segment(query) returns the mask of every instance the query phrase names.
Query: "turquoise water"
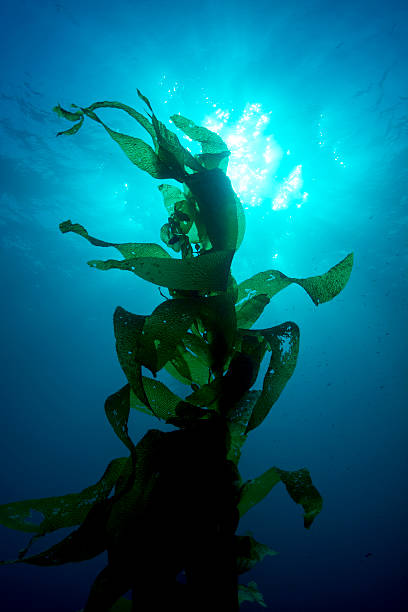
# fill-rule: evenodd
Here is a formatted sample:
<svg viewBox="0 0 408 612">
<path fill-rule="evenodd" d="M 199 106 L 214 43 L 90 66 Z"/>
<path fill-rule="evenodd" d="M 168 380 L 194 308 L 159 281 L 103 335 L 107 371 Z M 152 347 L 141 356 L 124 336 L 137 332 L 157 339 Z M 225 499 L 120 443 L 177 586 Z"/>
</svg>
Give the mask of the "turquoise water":
<svg viewBox="0 0 408 612">
<path fill-rule="evenodd" d="M 85 2 L 4 2 L 0 10 L 2 79 L 0 89 L 0 204 L 2 381 L 0 503 L 78 491 L 99 479 L 110 459 L 127 454 L 104 417 L 103 400 L 125 383 L 114 349 L 112 314 L 117 304 L 138 314 L 147 314 L 162 300 L 156 288 L 122 271 L 99 272 L 85 265 L 101 253 L 73 234 L 61 235 L 57 225 L 66 218 L 84 225 L 91 234 L 108 241 L 159 241 L 159 228 L 167 220 L 155 180 L 135 169 L 99 126 L 89 121 L 75 136 L 56 139 L 55 133 L 69 127 L 51 111 L 56 103 L 87 105 L 99 100 L 118 100 L 142 110 L 136 87 L 148 96 L 162 121 L 178 112 L 219 131 L 232 149 L 229 175 L 246 208 L 248 234 L 232 265 L 238 282 L 270 267 L 297 277 L 321 274 L 353 250 L 356 263 L 348 286 L 334 301 L 316 308 L 301 289 L 293 285 L 273 299 L 258 324 L 264 328 L 292 319 L 301 327 L 301 346 L 296 372 L 265 422 L 247 440 L 240 467 L 244 478 L 254 477 L 274 465 L 289 470 L 307 467 L 324 499 L 324 509 L 309 531 L 303 529 L 302 512 L 279 486 L 243 519 L 240 534 L 250 529 L 256 538 L 278 551 L 242 579 L 255 580 L 273 612 L 401 612 L 408 608 L 406 551 L 407 459 L 406 443 L 407 239 L 408 82 L 407 73 L 408 8 L 404 2 L 244 2 Z M 8 566 L 0 568 L 0 609 L 5 612 L 34 610 L 68 612 L 82 608 L 92 580 L 105 563 L 104 555 L 88 563 L 51 568 Z M 25 546 L 27 536 L 1 528 L 0 558 L 12 558 Z M 113 129 L 141 136 L 130 121 L 115 111 L 100 112 Z M 136 439 L 158 422 L 139 414 L 132 415 L 131 430 Z"/>
</svg>

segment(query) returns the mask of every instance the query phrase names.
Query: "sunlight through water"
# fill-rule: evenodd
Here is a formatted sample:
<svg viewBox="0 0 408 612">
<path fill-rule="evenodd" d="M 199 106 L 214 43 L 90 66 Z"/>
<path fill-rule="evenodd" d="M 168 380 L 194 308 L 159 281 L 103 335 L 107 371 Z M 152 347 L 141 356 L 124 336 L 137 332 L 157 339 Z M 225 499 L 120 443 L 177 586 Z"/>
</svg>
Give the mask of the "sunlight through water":
<svg viewBox="0 0 408 612">
<path fill-rule="evenodd" d="M 301 190 L 303 184 L 301 165 L 295 166 L 287 178 L 279 181 L 275 175 L 284 154 L 283 150 L 271 132 L 270 126 L 272 111 L 265 112 L 259 103 L 248 103 L 237 120 L 233 121 L 231 115 L 236 112 L 220 109 L 213 103 L 214 112 L 205 119 L 204 126 L 220 134 L 227 144 L 231 152 L 228 173 L 236 191 L 246 208 L 260 205 L 266 198 L 270 199 L 273 193 L 272 210 L 287 208 L 294 200 L 299 208 L 309 195 Z M 285 155 L 291 155 L 289 149 Z"/>
</svg>

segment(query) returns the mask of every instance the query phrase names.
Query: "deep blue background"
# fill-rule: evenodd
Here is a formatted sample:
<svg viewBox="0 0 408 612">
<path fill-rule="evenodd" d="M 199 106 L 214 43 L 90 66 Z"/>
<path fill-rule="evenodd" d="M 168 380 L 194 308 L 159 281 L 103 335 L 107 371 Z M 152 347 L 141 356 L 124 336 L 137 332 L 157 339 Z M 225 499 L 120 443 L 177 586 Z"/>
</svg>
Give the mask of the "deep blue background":
<svg viewBox="0 0 408 612">
<path fill-rule="evenodd" d="M 86 105 L 98 100 L 119 100 L 142 109 L 135 88 L 148 95 L 162 120 L 177 111 L 201 123 L 213 112 L 212 104 L 242 113 L 247 103 L 257 103 L 272 113 L 268 129 L 283 151 L 291 150 L 276 173 L 278 181 L 301 163 L 307 199 L 303 206 L 274 211 L 265 193 L 258 208 L 248 207 L 246 241 L 236 257 L 233 272 L 239 281 L 261 270 L 275 267 L 289 275 L 305 276 L 322 273 L 353 250 L 356 266 L 346 290 L 334 301 L 316 308 L 301 289 L 294 285 L 274 299 L 259 324 L 264 328 L 292 318 L 301 326 L 301 349 L 295 374 L 264 424 L 249 437 L 241 463 L 243 477 L 255 477 L 274 464 L 286 470 L 307 467 L 324 498 L 324 509 L 309 531 L 304 530 L 300 511 L 280 485 L 242 521 L 241 534 L 247 530 L 281 554 L 268 558 L 251 573 L 273 612 L 401 612 L 407 610 L 407 411 L 407 237 L 408 85 L 407 70 L 408 12 L 406 2 L 230 1 L 174 2 L 4 1 L 0 10 L 1 79 L 0 102 L 1 394 L 0 503 L 77 491 L 98 480 L 110 459 L 127 454 L 107 423 L 102 406 L 106 397 L 125 383 L 116 359 L 111 316 L 116 305 L 147 315 L 161 299 L 156 288 L 124 271 L 99 272 L 86 266 L 87 259 L 111 257 L 74 235 L 60 235 L 57 223 L 69 218 L 84 225 L 92 235 L 111 241 L 159 241 L 158 230 L 166 218 L 155 180 L 135 169 L 101 128 L 89 120 L 75 137 L 55 139 L 55 133 L 69 126 L 50 111 L 56 103 Z M 90 583 L 105 561 L 104 555 L 91 562 L 48 569 L 20 565 L 0 567 L 0 611 L 74 612 L 83 606 Z M 0 528 L 0 559 L 14 558 L 27 541 L 27 535 Z M 135 440 L 157 422 L 140 414 L 132 415 L 131 429 Z M 130 123 L 107 110 L 110 126 L 127 131 Z"/>
</svg>

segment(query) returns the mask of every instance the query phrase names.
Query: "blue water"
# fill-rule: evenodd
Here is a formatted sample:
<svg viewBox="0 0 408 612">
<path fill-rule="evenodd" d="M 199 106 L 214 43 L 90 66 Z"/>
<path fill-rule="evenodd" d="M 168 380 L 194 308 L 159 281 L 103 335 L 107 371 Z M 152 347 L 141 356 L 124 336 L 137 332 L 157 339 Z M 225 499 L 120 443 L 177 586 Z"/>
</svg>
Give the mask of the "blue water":
<svg viewBox="0 0 408 612">
<path fill-rule="evenodd" d="M 159 241 L 158 230 L 167 219 L 155 181 L 134 167 L 100 127 L 88 120 L 76 136 L 55 138 L 56 132 L 70 127 L 50 110 L 56 103 L 87 105 L 98 100 L 118 100 L 143 110 L 135 88 L 148 96 L 162 121 L 178 111 L 200 124 L 225 118 L 224 133 L 233 137 L 252 104 L 254 118 L 267 117 L 256 136 L 254 122 L 247 120 L 245 156 L 238 142 L 230 175 L 247 209 L 247 233 L 232 270 L 238 281 L 271 267 L 293 276 L 319 275 L 354 250 L 356 263 L 348 286 L 334 301 L 316 308 L 298 285 L 276 296 L 258 324 L 265 328 L 292 319 L 301 327 L 301 348 L 295 374 L 263 425 L 249 436 L 240 465 L 243 478 L 255 477 L 273 465 L 289 470 L 307 467 L 324 498 L 324 508 L 309 531 L 303 528 L 302 513 L 280 485 L 243 519 L 239 533 L 251 530 L 256 538 L 278 551 L 242 579 L 255 580 L 273 612 L 401 612 L 407 610 L 407 414 L 407 314 L 408 8 L 406 2 L 296 2 L 184 2 L 4 1 L 0 9 L 1 81 L 0 100 L 1 395 L 0 502 L 77 492 L 98 480 L 110 459 L 128 454 L 107 423 L 103 408 L 105 398 L 125 384 L 115 353 L 111 314 L 117 305 L 139 314 L 148 314 L 161 300 L 158 289 L 126 272 L 92 270 L 85 261 L 106 256 L 76 235 L 59 233 L 58 222 L 68 219 L 83 224 L 90 233 L 107 241 Z M 46 569 L 21 565 L 0 567 L 0 611 L 73 612 L 83 607 L 92 580 L 105 563 L 104 554 L 91 562 Z M 0 559 L 14 558 L 27 541 L 27 535 L 0 528 Z M 245 192 L 242 164 L 251 157 L 267 171 L 263 181 L 255 176 Z M 130 427 L 134 440 L 159 423 L 145 415 L 133 414 Z M 128 132 L 135 128 L 120 112 L 106 111 L 102 114 L 112 128 Z M 273 161 L 266 162 L 264 154 L 269 143 Z M 243 609 L 256 610 L 256 604 L 245 604 Z"/>
</svg>

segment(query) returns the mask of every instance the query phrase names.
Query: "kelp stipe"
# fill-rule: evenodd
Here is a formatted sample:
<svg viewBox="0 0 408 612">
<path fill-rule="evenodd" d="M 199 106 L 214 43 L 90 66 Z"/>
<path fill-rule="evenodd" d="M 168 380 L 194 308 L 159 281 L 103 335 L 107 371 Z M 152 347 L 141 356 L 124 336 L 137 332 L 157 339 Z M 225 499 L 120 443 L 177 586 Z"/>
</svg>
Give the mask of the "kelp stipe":
<svg viewBox="0 0 408 612">
<path fill-rule="evenodd" d="M 145 115 L 119 102 L 99 102 L 69 111 L 58 106 L 53 110 L 75 125 L 60 134 L 73 135 L 81 128 L 86 117 L 100 124 L 135 166 L 157 179 L 175 179 L 181 188 L 165 183 L 158 185 L 168 217 L 159 234 L 165 245 L 180 256 L 172 256 L 161 245 L 149 243 L 110 243 L 89 235 L 84 226 L 67 220 L 60 224 L 61 233 L 74 232 L 98 247 L 115 247 L 123 258 L 89 261 L 89 265 L 101 270 L 124 269 L 169 291 L 150 316 L 140 316 L 118 307 L 113 316 L 118 360 L 128 382 L 105 400 L 105 412 L 112 429 L 125 446 L 129 455 L 111 461 L 99 481 L 77 494 L 16 502 L 0 506 L 0 524 L 35 534 L 16 560 L 3 562 L 50 566 L 89 559 L 107 550 L 108 563 L 93 583 L 83 612 L 146 612 L 172 608 L 202 612 L 212 609 L 236 612 L 242 600 L 266 605 L 254 582 L 238 586 L 238 576 L 275 551 L 251 537 L 235 535 L 240 517 L 260 501 L 281 481 L 292 499 L 304 509 L 304 527 L 309 528 L 322 506 L 322 499 L 305 468 L 289 472 L 274 466 L 256 478 L 243 483 L 238 468 L 242 446 L 250 432 L 261 424 L 280 395 L 295 369 L 299 348 L 299 328 L 292 320 L 264 330 L 252 328 L 274 295 L 294 282 L 302 287 L 316 305 L 331 300 L 344 288 L 352 271 L 352 253 L 323 275 L 302 279 L 289 277 L 276 270 L 266 270 L 237 285 L 229 269 L 245 233 L 244 210 L 226 174 L 229 152 L 220 136 L 178 114 L 172 117 L 173 124 L 201 146 L 201 154 L 193 155 L 182 146 L 177 136 L 156 118 L 148 99 L 138 92 L 147 110 Z M 153 143 L 111 130 L 94 112 L 101 108 L 121 109 L 138 122 Z M 132 440 L 127 427 L 130 409 L 140 410 L 176 427 L 172 432 L 150 429 L 138 443 Z M 69 536 L 42 553 L 28 556 L 32 541 L 61 527 L 77 527 Z M 164 368 L 178 380 L 191 386 L 191 393 L 183 400 L 155 377 Z M 269 362 L 261 389 L 253 389 L 261 364 L 268 352 Z M 31 520 L 32 511 L 43 513 L 40 524 Z M 122 596 L 132 589 L 132 603 Z M 142 366 L 151 372 L 152 376 L 142 375 Z"/>
</svg>

